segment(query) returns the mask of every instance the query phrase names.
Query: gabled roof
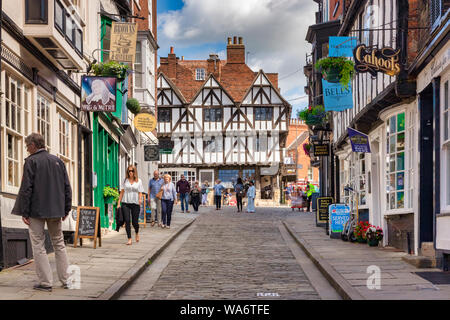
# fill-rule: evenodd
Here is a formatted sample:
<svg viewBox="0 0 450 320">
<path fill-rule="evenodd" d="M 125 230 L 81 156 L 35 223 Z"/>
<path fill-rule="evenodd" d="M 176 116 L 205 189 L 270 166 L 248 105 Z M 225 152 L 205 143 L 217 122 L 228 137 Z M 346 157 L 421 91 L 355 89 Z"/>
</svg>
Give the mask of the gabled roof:
<svg viewBox="0 0 450 320">
<path fill-rule="evenodd" d="M 177 87 L 163 72 L 159 72 L 158 76 L 157 85 L 157 89 L 160 90 L 169 89 L 173 90 L 173 91 L 181 102 L 181 103 L 186 104 L 187 102 L 180 90 Z M 160 93 L 156 94 L 159 95 L 159 94 Z"/>
<path fill-rule="evenodd" d="M 290 105 L 281 95 L 278 90 L 272 83 L 269 78 L 264 72 L 263 70 L 259 70 L 252 83 L 248 88 L 242 100 L 241 104 L 251 104 L 253 103 L 248 103 L 248 97 L 252 91 L 252 90 L 255 86 L 264 87 L 269 87 L 273 89 L 275 93 L 277 98 L 279 99 L 279 103 L 287 105 Z M 273 101 L 270 103 L 273 104 Z"/>
<path fill-rule="evenodd" d="M 220 83 L 213 74 L 210 74 L 203 84 L 199 89 L 192 100 L 192 105 L 203 105 L 203 101 L 205 97 L 200 97 L 202 90 L 207 89 L 218 89 L 222 90 L 225 94 L 226 95 L 225 100 L 223 96 L 219 97 L 216 96 L 216 93 L 211 93 L 211 101 L 216 100 L 218 99 L 226 102 L 221 104 L 224 105 L 233 105 L 234 103 L 233 99 L 231 96 Z M 212 103 L 212 105 L 221 105 L 220 101 L 218 104 Z M 197 101 L 199 99 L 202 101 Z"/>
</svg>

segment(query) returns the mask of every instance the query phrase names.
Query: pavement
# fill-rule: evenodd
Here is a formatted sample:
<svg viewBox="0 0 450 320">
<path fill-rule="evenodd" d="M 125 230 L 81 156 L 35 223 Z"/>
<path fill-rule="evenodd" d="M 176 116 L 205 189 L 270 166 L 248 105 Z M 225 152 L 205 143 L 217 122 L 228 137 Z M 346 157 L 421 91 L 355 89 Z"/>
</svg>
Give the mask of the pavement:
<svg viewBox="0 0 450 320">
<path fill-rule="evenodd" d="M 313 213 L 292 212 L 290 208 L 257 208 L 255 213 L 237 213 L 235 207 L 225 207 L 220 212 L 211 207 L 201 207 L 200 214 L 184 214 L 175 209 L 171 229 L 152 227 L 141 228 L 141 242 L 126 247 L 125 230 L 111 232 L 102 238 L 102 247 L 93 248 L 92 244 L 85 239 L 82 247 L 67 246 L 70 263 L 81 269 L 81 289 L 67 290 L 59 287 L 53 254 L 48 255 L 54 271 L 54 287 L 51 293 L 32 290 L 36 277 L 33 263 L 0 271 L 0 300 L 46 300 L 131 299 L 135 300 L 184 299 L 263 299 L 294 299 L 311 300 L 339 298 L 334 290 L 344 299 L 359 300 L 382 300 L 450 299 L 450 285 L 435 285 L 413 273 L 427 271 L 442 272 L 438 269 L 418 269 L 402 260 L 407 254 L 391 248 L 370 247 L 366 244 L 351 243 L 329 238 L 323 228 L 316 227 Z M 381 277 L 379 289 L 371 289 L 366 285 L 371 274 L 367 268 L 371 266 L 379 269 Z M 324 276 L 334 289 L 330 291 L 323 282 L 317 282 L 317 274 Z M 297 246 L 298 253 L 293 250 L 292 245 Z M 303 252 L 305 257 L 301 263 Z"/>
<path fill-rule="evenodd" d="M 83 246 L 75 248 L 71 244 L 66 247 L 70 265 L 79 266 L 81 273 L 80 289 L 62 289 L 56 273 L 55 254 L 49 254 L 49 260 L 54 272 L 54 286 L 52 292 L 37 291 L 32 289 L 37 280 L 34 268 L 34 262 L 23 266 L 6 269 L 0 272 L 0 300 L 83 300 L 94 299 L 107 300 L 115 297 L 137 276 L 144 270 L 148 261 L 153 261 L 169 243 L 175 239 L 179 234 L 197 218 L 198 214 L 191 213 L 187 214 L 178 213 L 174 210 L 170 229 L 162 229 L 156 226 L 152 227 L 148 224 L 144 227 L 140 226 L 140 243 L 135 243 L 134 238 L 134 231 L 132 227 L 133 245 L 126 246 L 127 239 L 124 227 L 118 232 L 112 231 L 102 238 L 102 246 L 94 249 L 90 239 L 83 239 Z"/>
<path fill-rule="evenodd" d="M 287 217 L 284 223 L 290 233 L 295 237 L 296 241 L 344 299 L 361 300 L 450 300 L 450 285 L 435 285 L 415 274 L 415 272 L 429 271 L 434 272 L 442 272 L 442 270 L 433 268 L 419 269 L 403 261 L 402 257 L 409 255 L 393 248 L 370 247 L 366 244 L 345 242 L 339 239 L 331 239 L 325 233 L 325 228 L 316 227 L 314 213 L 299 213 L 296 217 L 291 216 Z M 373 288 L 376 282 L 370 281 L 372 289 L 367 286 L 368 278 L 374 274 L 368 271 L 369 266 L 374 266 L 380 270 L 381 279 L 379 289 Z"/>
</svg>

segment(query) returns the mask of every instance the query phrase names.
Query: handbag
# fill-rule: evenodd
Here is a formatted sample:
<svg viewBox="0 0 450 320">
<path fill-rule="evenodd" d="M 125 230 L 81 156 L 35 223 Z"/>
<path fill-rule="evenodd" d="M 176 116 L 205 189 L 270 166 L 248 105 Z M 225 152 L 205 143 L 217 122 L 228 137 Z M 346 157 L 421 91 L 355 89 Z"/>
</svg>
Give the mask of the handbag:
<svg viewBox="0 0 450 320">
<path fill-rule="evenodd" d="M 160 191 L 156 194 L 156 198 L 159 198 L 157 199 L 162 200 L 163 194 L 163 187 L 161 187 Z"/>
</svg>

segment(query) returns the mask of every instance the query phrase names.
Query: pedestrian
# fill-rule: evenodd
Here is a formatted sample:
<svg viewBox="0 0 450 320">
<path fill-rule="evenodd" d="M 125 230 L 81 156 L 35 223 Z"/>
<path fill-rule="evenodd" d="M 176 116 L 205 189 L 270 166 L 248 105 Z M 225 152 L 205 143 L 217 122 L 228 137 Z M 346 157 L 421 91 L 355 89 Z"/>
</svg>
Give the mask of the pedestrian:
<svg viewBox="0 0 450 320">
<path fill-rule="evenodd" d="M 205 181 L 202 186 L 202 192 L 201 190 L 202 196 L 202 205 L 206 206 L 208 203 L 208 199 L 207 199 L 209 191 L 209 186 L 208 181 Z"/>
<path fill-rule="evenodd" d="M 241 178 L 239 177 L 237 180 L 237 182 L 234 188 L 236 194 L 237 208 L 237 212 L 242 212 L 243 203 L 242 202 L 243 198 L 245 194 L 244 185 Z"/>
<path fill-rule="evenodd" d="M 200 187 L 198 182 L 196 181 L 194 184 L 194 186 L 191 191 L 190 194 L 190 201 L 193 207 L 195 212 L 198 212 L 198 208 L 201 202 L 201 193 L 202 191 Z"/>
<path fill-rule="evenodd" d="M 311 183 L 307 182 L 306 190 L 307 202 L 307 212 L 309 212 L 311 211 L 312 193 L 316 192 L 315 191 L 315 187 Z"/>
<path fill-rule="evenodd" d="M 185 209 L 183 208 L 186 208 L 186 212 L 189 213 L 188 204 L 188 200 L 191 186 L 190 185 L 189 181 L 186 180 L 184 175 L 181 175 L 181 179 L 176 183 L 176 192 L 180 194 L 181 208 L 181 209 L 184 214 Z"/>
<path fill-rule="evenodd" d="M 164 174 L 164 183 L 162 186 L 163 193 L 162 196 L 162 228 L 166 228 L 170 229 L 171 219 L 174 204 L 177 205 L 177 194 L 176 189 L 174 185 L 171 181 L 171 176 L 168 174 Z"/>
<path fill-rule="evenodd" d="M 64 162 L 56 156 L 49 154 L 45 147 L 45 141 L 43 136 L 37 133 L 33 133 L 25 138 L 26 149 L 30 155 L 25 160 L 22 179 L 17 199 L 11 213 L 22 216 L 23 222 L 28 226 L 36 272 L 39 283 L 35 285 L 32 289 L 51 292 L 53 284 L 53 272 L 46 252 L 44 228 L 46 224 L 55 253 L 57 275 L 64 289 L 69 289 L 68 280 L 69 276 L 68 271 L 69 264 L 62 229 L 62 223 L 67 217 L 72 207 L 72 192 L 66 168 Z"/>
<path fill-rule="evenodd" d="M 225 188 L 224 187 L 221 183 L 220 179 L 216 180 L 216 183 L 213 189 L 214 189 L 215 205 L 216 203 L 216 210 L 220 210 L 221 209 L 222 193 Z"/>
<path fill-rule="evenodd" d="M 151 212 L 151 226 L 154 226 L 156 220 L 160 228 L 162 226 L 161 213 L 162 212 L 161 205 L 161 199 L 156 198 L 156 194 L 160 191 L 162 186 L 165 180 L 159 176 L 158 170 L 154 170 L 154 176 L 149 182 L 148 188 L 149 200 L 149 204 Z"/>
<path fill-rule="evenodd" d="M 121 182 L 120 189 L 120 193 L 117 208 L 122 208 L 123 217 L 124 217 L 126 231 L 128 240 L 127 245 L 132 245 L 131 228 L 131 224 L 133 225 L 135 232 L 135 238 L 136 242 L 139 242 L 139 225 L 138 218 L 139 220 L 140 207 L 142 203 L 142 195 L 144 191 L 143 185 L 141 179 L 138 178 L 137 168 L 133 165 L 129 165 L 126 170 L 125 174 L 126 178 Z"/>
<path fill-rule="evenodd" d="M 255 202 L 256 190 L 253 181 L 250 181 L 249 183 L 249 187 L 247 192 L 248 204 L 247 208 L 247 212 L 252 213 L 256 212 L 255 211 Z"/>
</svg>

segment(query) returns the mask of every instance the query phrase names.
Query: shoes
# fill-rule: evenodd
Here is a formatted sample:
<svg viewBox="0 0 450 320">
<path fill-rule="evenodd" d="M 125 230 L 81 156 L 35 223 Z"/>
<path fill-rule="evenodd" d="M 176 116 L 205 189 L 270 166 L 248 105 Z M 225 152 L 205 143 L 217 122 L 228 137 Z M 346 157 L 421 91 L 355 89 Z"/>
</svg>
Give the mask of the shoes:
<svg viewBox="0 0 450 320">
<path fill-rule="evenodd" d="M 180 211 L 183 213 L 184 213 L 184 210 Z"/>
<path fill-rule="evenodd" d="M 38 284 L 33 286 L 33 289 L 36 290 L 47 292 L 52 292 L 52 287 L 50 286 L 45 286 Z"/>
<path fill-rule="evenodd" d="M 155 225 L 155 221 L 152 221 L 151 223 L 151 227 L 153 227 Z"/>
<path fill-rule="evenodd" d="M 70 289 L 69 285 L 66 283 L 67 284 L 63 284 L 62 287 L 64 289 Z"/>
<path fill-rule="evenodd" d="M 136 234 L 136 242 L 139 242 L 139 238 L 140 239 L 138 234 Z"/>
<path fill-rule="evenodd" d="M 189 209 L 188 211 L 187 209 L 186 213 L 190 213 Z"/>
<path fill-rule="evenodd" d="M 127 245 L 131 245 L 132 243 L 131 239 L 125 244 Z"/>
<path fill-rule="evenodd" d="M 170 226 L 166 226 L 167 229 L 170 229 Z"/>
</svg>

